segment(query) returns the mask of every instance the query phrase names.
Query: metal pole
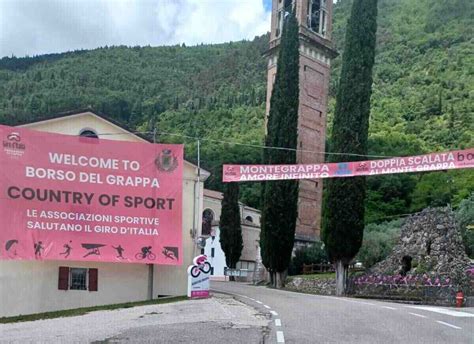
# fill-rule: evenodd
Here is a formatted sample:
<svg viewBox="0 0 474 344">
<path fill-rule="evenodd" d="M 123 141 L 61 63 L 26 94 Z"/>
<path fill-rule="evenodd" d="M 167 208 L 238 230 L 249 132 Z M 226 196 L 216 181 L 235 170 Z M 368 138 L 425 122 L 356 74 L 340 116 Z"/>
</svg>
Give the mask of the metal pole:
<svg viewBox="0 0 474 344">
<path fill-rule="evenodd" d="M 197 152 L 198 168 L 198 179 L 200 176 L 200 141 L 198 138 L 197 143 Z"/>
<path fill-rule="evenodd" d="M 200 208 L 200 177 L 201 173 L 200 168 L 200 141 L 198 138 L 197 143 L 197 162 L 198 168 L 197 175 L 197 179 L 194 190 L 196 194 L 194 199 L 195 203 L 194 210 L 195 212 L 193 222 L 193 257 L 195 256 L 196 242 L 197 228 L 199 224 Z M 196 185 L 198 189 L 196 191 Z"/>
<path fill-rule="evenodd" d="M 154 278 L 154 265 L 152 264 L 147 264 L 148 266 L 148 300 L 153 300 L 153 296 Z M 156 144 L 156 126 L 154 126 L 153 133 L 153 143 Z"/>
</svg>

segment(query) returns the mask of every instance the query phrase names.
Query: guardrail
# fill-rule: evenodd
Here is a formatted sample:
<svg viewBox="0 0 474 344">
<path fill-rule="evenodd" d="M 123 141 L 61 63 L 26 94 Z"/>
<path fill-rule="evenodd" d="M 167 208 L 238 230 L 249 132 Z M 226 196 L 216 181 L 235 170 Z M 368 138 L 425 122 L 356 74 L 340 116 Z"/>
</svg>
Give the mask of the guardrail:
<svg viewBox="0 0 474 344">
<path fill-rule="evenodd" d="M 315 274 L 320 273 L 335 272 L 334 266 L 331 264 L 303 264 L 303 274 Z M 355 267 L 354 265 L 350 265 L 349 268 L 350 272 L 365 271 L 365 269 L 361 267 Z"/>
</svg>

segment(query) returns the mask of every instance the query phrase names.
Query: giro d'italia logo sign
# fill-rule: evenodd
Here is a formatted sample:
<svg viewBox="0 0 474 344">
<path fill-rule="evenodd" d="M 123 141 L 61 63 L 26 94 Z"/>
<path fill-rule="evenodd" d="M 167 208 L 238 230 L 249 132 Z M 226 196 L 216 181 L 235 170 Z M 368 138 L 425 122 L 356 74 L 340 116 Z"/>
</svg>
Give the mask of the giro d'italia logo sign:
<svg viewBox="0 0 474 344">
<path fill-rule="evenodd" d="M 193 264 L 189 266 L 187 270 L 188 274 L 188 289 L 187 296 L 191 298 L 205 298 L 209 297 L 209 281 L 210 275 L 212 268 L 211 264 L 207 260 L 207 255 L 199 255 L 193 259 Z"/>
</svg>

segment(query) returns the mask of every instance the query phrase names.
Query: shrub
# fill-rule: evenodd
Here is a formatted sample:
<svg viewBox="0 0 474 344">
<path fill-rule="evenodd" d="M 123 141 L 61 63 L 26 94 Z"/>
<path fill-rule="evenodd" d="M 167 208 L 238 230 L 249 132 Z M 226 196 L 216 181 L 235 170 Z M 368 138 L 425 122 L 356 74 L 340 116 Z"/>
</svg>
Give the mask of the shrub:
<svg viewBox="0 0 474 344">
<path fill-rule="evenodd" d="M 474 258 L 474 193 L 472 193 L 469 198 L 462 200 L 456 212 L 456 220 L 461 232 L 461 233 L 465 247 L 466 254 L 471 258 Z"/>
<path fill-rule="evenodd" d="M 319 264 L 328 262 L 328 258 L 322 242 L 319 241 L 308 247 L 304 247 L 296 249 L 290 263 L 289 270 L 289 275 L 297 275 L 303 273 L 303 264 Z"/>
<path fill-rule="evenodd" d="M 384 259 L 389 255 L 400 235 L 400 232 L 403 221 L 404 220 L 398 219 L 396 220 L 379 224 L 368 224 L 365 228 L 363 242 L 356 259 L 357 260 L 363 263 L 364 267 L 368 268 L 372 266 L 376 263 Z"/>
</svg>

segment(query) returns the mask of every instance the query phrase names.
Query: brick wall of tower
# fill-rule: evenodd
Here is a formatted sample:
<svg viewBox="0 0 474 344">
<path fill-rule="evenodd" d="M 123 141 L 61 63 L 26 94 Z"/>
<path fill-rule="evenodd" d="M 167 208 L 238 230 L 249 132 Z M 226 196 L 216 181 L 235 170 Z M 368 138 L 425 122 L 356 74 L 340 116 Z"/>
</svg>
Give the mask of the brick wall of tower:
<svg viewBox="0 0 474 344">
<path fill-rule="evenodd" d="M 332 0 L 327 0 L 327 12 L 328 16 L 327 31 L 324 37 L 309 30 L 306 24 L 308 9 L 308 0 L 292 0 L 296 5 L 296 12 L 300 27 L 300 87 L 298 133 L 298 144 L 297 163 L 315 163 L 324 161 L 324 156 L 303 151 L 324 152 L 325 148 L 327 112 L 327 105 L 330 71 L 330 58 L 336 56 L 336 52 L 332 48 L 331 39 L 332 23 Z M 295 238 L 297 244 L 315 240 L 320 237 L 321 221 L 322 191 L 323 185 L 322 180 L 303 180 L 299 181 L 298 217 Z M 278 12 L 282 7 L 285 0 L 273 0 L 272 5 L 271 30 L 268 56 L 267 85 L 267 93 L 266 116 L 269 112 L 271 94 L 276 72 L 276 66 L 280 37 L 277 36 Z"/>
<path fill-rule="evenodd" d="M 325 152 L 325 147 L 327 110 L 327 98 L 329 83 L 329 70 L 328 60 L 324 61 L 318 60 L 318 53 L 315 49 L 302 45 L 300 59 L 300 86 L 298 132 L 298 147 L 297 162 L 303 164 L 324 162 L 324 155 L 307 152 Z M 320 237 L 322 194 L 322 180 L 301 180 L 299 184 L 298 217 L 295 238 L 302 241 L 313 241 Z M 324 57 L 319 53 L 320 59 Z"/>
</svg>

